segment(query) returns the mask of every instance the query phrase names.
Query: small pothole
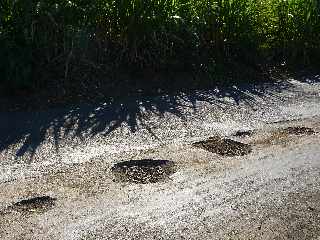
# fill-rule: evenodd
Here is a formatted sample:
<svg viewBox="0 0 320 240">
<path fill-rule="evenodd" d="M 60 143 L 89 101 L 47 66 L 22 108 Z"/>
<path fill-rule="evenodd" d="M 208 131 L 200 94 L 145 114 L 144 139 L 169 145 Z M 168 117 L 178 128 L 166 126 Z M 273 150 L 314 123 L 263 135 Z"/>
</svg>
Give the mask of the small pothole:
<svg viewBox="0 0 320 240">
<path fill-rule="evenodd" d="M 313 207 L 309 206 L 308 206 L 308 210 L 313 211 L 317 210 Z"/>
<path fill-rule="evenodd" d="M 241 156 L 246 155 L 252 152 L 252 149 L 250 145 L 229 139 L 222 138 L 218 137 L 211 137 L 207 140 L 202 141 L 194 143 L 193 144 L 194 146 L 202 148 L 206 150 L 220 155 L 229 156 Z"/>
<path fill-rule="evenodd" d="M 117 181 L 127 182 L 142 183 L 144 184 L 149 183 L 153 183 L 165 180 L 176 171 L 176 168 L 174 162 L 166 160 L 160 160 L 145 159 L 141 160 L 133 160 L 121 162 L 114 165 L 111 170 L 115 176 Z"/>
<path fill-rule="evenodd" d="M 295 127 L 288 127 L 282 130 L 283 133 L 293 135 L 311 135 L 315 133 L 315 132 L 312 128 L 306 127 L 297 126 Z"/>
<path fill-rule="evenodd" d="M 253 133 L 253 131 L 251 130 L 240 130 L 236 132 L 233 134 L 233 136 L 238 137 L 247 137 L 252 135 Z"/>
<path fill-rule="evenodd" d="M 13 204 L 10 208 L 11 210 L 25 212 L 41 212 L 47 210 L 52 207 L 54 206 L 56 199 L 49 196 L 37 196 L 39 197 L 35 197 L 27 199 L 22 200 Z"/>
</svg>

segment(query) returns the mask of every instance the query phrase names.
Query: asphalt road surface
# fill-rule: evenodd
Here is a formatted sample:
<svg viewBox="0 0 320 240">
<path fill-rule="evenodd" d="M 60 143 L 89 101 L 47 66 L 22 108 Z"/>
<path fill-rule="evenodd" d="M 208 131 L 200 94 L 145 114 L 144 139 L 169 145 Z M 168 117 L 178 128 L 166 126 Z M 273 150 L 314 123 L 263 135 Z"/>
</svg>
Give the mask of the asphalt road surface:
<svg viewBox="0 0 320 240">
<path fill-rule="evenodd" d="M 128 99 L 118 102 L 54 109 L 38 112 L 0 112 L 0 239 L 58 239 L 225 239 L 320 239 L 320 76 L 307 79 L 291 80 L 258 86 L 234 87 L 209 91 L 196 91 L 190 94 L 166 95 L 154 98 Z M 124 161 L 143 159 L 170 161 L 175 165 L 169 175 L 157 182 L 145 183 L 123 181 L 114 174 L 113 167 Z M 234 140 L 250 145 L 252 150 L 249 154 L 241 156 L 225 156 L 196 147 L 193 143 L 216 136 Z M 288 127 L 308 127 L 314 132 L 287 132 Z M 248 134 L 235 134 L 239 131 L 249 131 Z"/>
</svg>

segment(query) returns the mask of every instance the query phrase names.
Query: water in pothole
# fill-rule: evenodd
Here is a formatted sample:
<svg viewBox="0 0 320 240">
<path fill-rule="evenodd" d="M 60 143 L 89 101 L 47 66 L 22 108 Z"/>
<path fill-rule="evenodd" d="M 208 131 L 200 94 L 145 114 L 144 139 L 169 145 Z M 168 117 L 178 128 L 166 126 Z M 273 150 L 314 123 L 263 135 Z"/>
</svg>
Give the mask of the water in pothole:
<svg viewBox="0 0 320 240">
<path fill-rule="evenodd" d="M 227 156 L 241 156 L 246 155 L 252 152 L 252 149 L 250 145 L 229 139 L 217 137 L 210 137 L 209 139 L 202 141 L 194 143 L 193 142 L 193 146 L 205 149 L 206 150 L 220 155 Z"/>
<path fill-rule="evenodd" d="M 153 183 L 166 180 L 171 175 L 176 171 L 176 167 L 174 162 L 166 160 L 160 160 L 144 159 L 142 160 L 133 160 L 121 162 L 114 165 L 111 169 L 115 177 L 115 181 L 127 182 L 140 183 L 146 184 L 147 183 Z"/>
</svg>

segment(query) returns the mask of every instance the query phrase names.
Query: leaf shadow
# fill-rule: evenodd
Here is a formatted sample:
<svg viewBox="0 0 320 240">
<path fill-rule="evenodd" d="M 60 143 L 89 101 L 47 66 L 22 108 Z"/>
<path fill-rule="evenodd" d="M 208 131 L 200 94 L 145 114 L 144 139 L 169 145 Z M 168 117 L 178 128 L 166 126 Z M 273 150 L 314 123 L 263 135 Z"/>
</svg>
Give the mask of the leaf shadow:
<svg viewBox="0 0 320 240">
<path fill-rule="evenodd" d="M 13 145 L 17 145 L 15 154 L 17 158 L 23 156 L 28 153 L 33 156 L 38 148 L 46 139 L 50 137 L 54 143 L 56 151 L 59 151 L 59 144 L 61 140 L 66 137 L 78 137 L 83 139 L 100 135 L 106 136 L 125 125 L 129 127 L 130 132 L 134 133 L 141 128 L 144 128 L 155 137 L 157 137 L 153 131 L 152 126 L 148 126 L 148 117 L 151 113 L 161 118 L 168 114 L 174 115 L 182 120 L 186 120 L 186 113 L 191 111 L 196 112 L 201 101 L 216 106 L 222 111 L 227 107 L 232 107 L 236 108 L 239 104 L 243 103 L 249 107 L 259 109 L 261 102 L 280 101 L 284 97 L 280 94 L 284 91 L 289 91 L 293 93 L 297 91 L 290 81 L 280 81 L 260 84 L 243 85 L 219 87 L 211 90 L 197 91 L 190 93 L 181 92 L 174 95 L 165 95 L 154 97 L 133 97 L 118 101 L 70 107 L 51 109 L 46 111 L 30 112 L 2 112 L 0 120 L 0 152 L 4 151 L 9 147 Z M 319 75 L 315 75 L 312 82 L 310 78 L 300 80 L 306 83 L 311 84 L 320 80 Z M 232 100 L 232 102 L 224 100 L 227 98 Z"/>
</svg>

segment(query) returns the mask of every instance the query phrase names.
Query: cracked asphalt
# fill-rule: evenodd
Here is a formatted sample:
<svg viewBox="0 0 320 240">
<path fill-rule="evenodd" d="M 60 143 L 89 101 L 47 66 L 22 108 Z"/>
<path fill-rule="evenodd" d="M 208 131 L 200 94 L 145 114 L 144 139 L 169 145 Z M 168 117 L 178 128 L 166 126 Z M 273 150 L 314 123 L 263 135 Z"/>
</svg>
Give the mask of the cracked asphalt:
<svg viewBox="0 0 320 240">
<path fill-rule="evenodd" d="M 153 98 L 133 98 L 118 102 L 54 109 L 38 112 L 0 112 L 0 239 L 67 239 L 264 239 L 320 239 L 320 76 L 315 76 L 311 79 L 290 79 L 286 81 L 255 86 L 197 91 L 188 94 L 166 95 Z M 123 161 L 144 159 L 165 160 L 174 161 L 177 170 L 166 179 L 155 183 L 141 184 L 117 181 L 111 169 L 114 165 Z M 252 145 L 252 152 L 243 156 L 223 156 L 196 147 L 192 144 L 216 135 Z M 28 211 L 19 209 L 19 201 L 42 196 L 49 196 L 56 200 L 50 206 Z M 283 129 L 296 126 L 311 127 L 315 134 L 296 134 L 283 133 Z M 253 132 L 248 136 L 232 136 L 239 130 Z"/>
</svg>

